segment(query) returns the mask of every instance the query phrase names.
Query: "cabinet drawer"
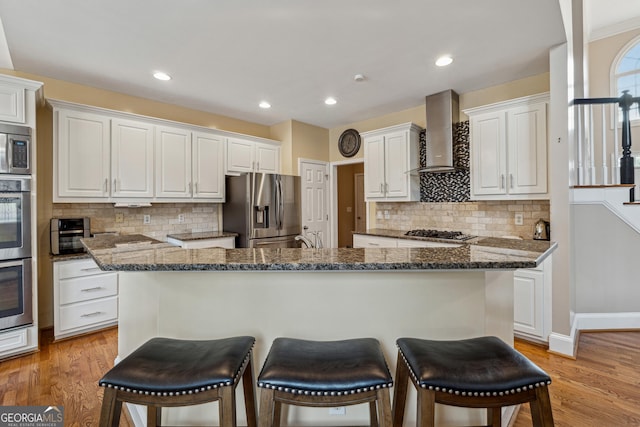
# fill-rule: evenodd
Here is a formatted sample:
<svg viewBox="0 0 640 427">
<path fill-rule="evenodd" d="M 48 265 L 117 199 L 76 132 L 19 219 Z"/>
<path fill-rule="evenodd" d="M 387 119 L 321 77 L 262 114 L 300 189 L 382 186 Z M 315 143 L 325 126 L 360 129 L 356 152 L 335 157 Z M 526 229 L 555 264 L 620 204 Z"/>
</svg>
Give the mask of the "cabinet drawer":
<svg viewBox="0 0 640 427">
<path fill-rule="evenodd" d="M 64 331 L 117 320 L 118 314 L 118 297 L 114 296 L 98 300 L 77 303 L 59 308 L 60 314 L 60 329 Z"/>
<path fill-rule="evenodd" d="M 59 274 L 59 279 L 64 279 L 72 277 L 76 277 L 99 274 L 103 272 L 92 259 L 87 259 L 85 260 L 80 260 L 62 261 L 57 263 Z"/>
<path fill-rule="evenodd" d="M 62 305 L 95 299 L 110 296 L 117 295 L 118 291 L 117 273 L 109 273 L 61 280 L 59 290 L 59 304 Z"/>
</svg>

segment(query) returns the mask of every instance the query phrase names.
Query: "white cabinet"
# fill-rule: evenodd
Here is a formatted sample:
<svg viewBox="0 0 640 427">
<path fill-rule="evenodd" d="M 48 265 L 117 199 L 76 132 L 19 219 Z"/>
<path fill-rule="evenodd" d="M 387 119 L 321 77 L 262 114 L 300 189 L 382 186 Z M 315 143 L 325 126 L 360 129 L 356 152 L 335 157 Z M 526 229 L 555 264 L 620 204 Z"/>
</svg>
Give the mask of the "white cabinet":
<svg viewBox="0 0 640 427">
<path fill-rule="evenodd" d="M 111 122 L 111 195 L 115 198 L 152 198 L 154 194 L 154 126 L 148 123 L 114 118 Z"/>
<path fill-rule="evenodd" d="M 191 132 L 180 128 L 156 126 L 156 142 L 155 146 L 156 164 L 156 196 L 160 198 L 190 198 L 192 193 L 192 185 L 191 166 L 192 162 L 191 143 Z"/>
<path fill-rule="evenodd" d="M 193 198 L 198 199 L 202 198 L 220 201 L 224 201 L 225 197 L 224 166 L 224 138 L 218 135 L 201 132 L 194 132 L 192 144 L 192 178 L 194 183 L 193 192 Z"/>
<path fill-rule="evenodd" d="M 102 272 L 92 259 L 81 259 L 54 262 L 54 335 L 56 339 L 68 337 L 116 325 L 118 318 L 118 275 L 114 272 Z"/>
<path fill-rule="evenodd" d="M 228 138 L 227 145 L 226 168 L 227 174 L 237 174 L 247 172 L 276 173 L 280 173 L 280 147 L 275 144 L 271 144 L 248 140 L 237 138 Z"/>
<path fill-rule="evenodd" d="M 415 171 L 419 165 L 419 137 L 420 127 L 411 123 L 405 124 L 362 133 L 364 147 L 365 199 L 369 201 L 420 201 L 420 183 L 419 176 Z"/>
<path fill-rule="evenodd" d="M 214 131 L 209 132 L 198 127 L 167 126 L 170 122 L 58 101 L 49 100 L 54 107 L 54 202 L 116 202 L 135 203 L 192 201 L 197 202 L 224 202 L 224 159 L 226 138 L 222 133 Z"/>
<path fill-rule="evenodd" d="M 535 269 L 519 269 L 514 272 L 514 332 L 522 337 L 547 342 L 551 329 L 551 280 L 552 259 L 549 257 Z"/>
<path fill-rule="evenodd" d="M 87 198 L 97 201 L 107 201 L 110 193 L 110 120 L 106 116 L 91 113 L 71 110 L 60 110 L 55 112 L 54 127 L 55 142 L 54 149 L 54 202 L 62 202 L 71 200 L 75 198 Z"/>
<path fill-rule="evenodd" d="M 545 199 L 549 197 L 547 181 L 547 112 L 548 94 L 542 94 L 471 109 L 465 111 L 470 121 L 471 187 L 471 197 L 476 200 L 525 199 Z"/>
<path fill-rule="evenodd" d="M 23 86 L 8 82 L 0 81 L 0 121 L 19 123 L 25 123 L 25 89 Z"/>
</svg>

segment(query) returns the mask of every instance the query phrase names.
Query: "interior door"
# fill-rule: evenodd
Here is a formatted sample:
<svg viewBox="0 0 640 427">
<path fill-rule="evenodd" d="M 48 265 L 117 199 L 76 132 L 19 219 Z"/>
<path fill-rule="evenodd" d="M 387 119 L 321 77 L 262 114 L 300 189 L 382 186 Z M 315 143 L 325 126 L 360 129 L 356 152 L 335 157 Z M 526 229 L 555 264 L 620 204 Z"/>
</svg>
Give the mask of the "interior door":
<svg viewBox="0 0 640 427">
<path fill-rule="evenodd" d="M 314 243 L 314 232 L 323 246 L 328 246 L 329 242 L 328 238 L 329 234 L 328 207 L 328 164 L 325 162 L 311 161 L 302 161 L 300 165 L 300 169 L 302 192 L 301 202 L 302 204 L 302 221 L 303 233 Z"/>
<path fill-rule="evenodd" d="M 366 229 L 366 205 L 364 197 L 364 174 L 354 174 L 354 183 L 355 227 L 355 232 L 364 232 Z"/>
</svg>

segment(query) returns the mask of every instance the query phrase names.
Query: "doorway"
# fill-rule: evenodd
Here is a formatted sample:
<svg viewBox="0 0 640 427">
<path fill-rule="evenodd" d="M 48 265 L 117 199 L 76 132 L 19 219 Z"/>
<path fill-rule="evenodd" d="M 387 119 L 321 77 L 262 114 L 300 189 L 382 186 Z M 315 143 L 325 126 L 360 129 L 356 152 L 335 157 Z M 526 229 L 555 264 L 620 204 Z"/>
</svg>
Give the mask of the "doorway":
<svg viewBox="0 0 640 427">
<path fill-rule="evenodd" d="M 352 234 L 357 228 L 359 224 L 365 224 L 359 226 L 366 229 L 366 207 L 363 208 L 364 202 L 364 197 L 363 190 L 360 192 L 361 196 L 361 204 L 357 203 L 358 192 L 356 188 L 357 178 L 355 177 L 359 175 L 363 186 L 364 168 L 363 159 L 354 159 L 347 161 L 332 163 L 331 168 L 331 188 L 332 208 L 333 212 L 332 219 L 332 226 L 334 247 L 352 247 Z M 360 222 L 356 221 L 358 216 L 360 216 Z"/>
<path fill-rule="evenodd" d="M 314 160 L 299 159 L 299 168 L 301 179 L 301 198 L 302 234 L 309 238 L 318 247 L 330 247 L 329 234 L 329 215 L 327 191 L 328 187 L 328 163 Z"/>
</svg>

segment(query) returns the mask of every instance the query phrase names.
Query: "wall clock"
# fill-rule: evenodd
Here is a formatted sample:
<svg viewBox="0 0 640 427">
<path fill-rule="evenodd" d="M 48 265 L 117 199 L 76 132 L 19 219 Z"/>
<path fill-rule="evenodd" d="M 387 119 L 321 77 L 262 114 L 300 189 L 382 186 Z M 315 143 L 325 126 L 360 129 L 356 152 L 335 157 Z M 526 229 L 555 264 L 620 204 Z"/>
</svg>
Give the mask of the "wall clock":
<svg viewBox="0 0 640 427">
<path fill-rule="evenodd" d="M 360 149 L 361 141 L 360 135 L 358 131 L 354 129 L 347 129 L 340 135 L 338 143 L 338 148 L 340 153 L 345 157 L 351 157 L 355 155 Z"/>
</svg>

